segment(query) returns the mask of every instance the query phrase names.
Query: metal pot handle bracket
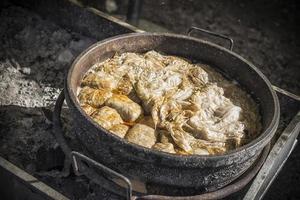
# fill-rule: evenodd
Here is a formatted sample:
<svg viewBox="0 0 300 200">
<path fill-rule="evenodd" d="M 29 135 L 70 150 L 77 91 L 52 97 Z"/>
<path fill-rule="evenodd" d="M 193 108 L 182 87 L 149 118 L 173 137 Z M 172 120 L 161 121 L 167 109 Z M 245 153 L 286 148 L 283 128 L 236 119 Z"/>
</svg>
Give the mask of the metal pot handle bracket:
<svg viewBox="0 0 300 200">
<path fill-rule="evenodd" d="M 53 133 L 58 143 L 65 155 L 64 166 L 62 173 L 62 176 L 66 177 L 67 176 L 70 174 L 71 160 L 71 150 L 67 144 L 62 129 L 62 125 L 60 117 L 61 117 L 61 112 L 62 108 L 65 98 L 64 94 L 64 90 L 62 90 L 57 99 L 55 105 L 52 117 L 53 129 Z"/>
<path fill-rule="evenodd" d="M 189 36 L 191 36 L 191 33 L 194 31 L 198 31 L 204 33 L 223 39 L 228 40 L 230 44 L 229 49 L 231 52 L 233 49 L 234 42 L 232 38 L 229 37 L 222 34 L 217 33 L 215 32 L 200 28 L 193 26 L 192 26 L 188 29 L 187 34 Z M 285 90 L 278 87 L 272 84 L 272 88 L 277 92 L 287 96 L 295 100 L 300 101 L 300 96 L 297 95 Z"/>
<path fill-rule="evenodd" d="M 208 34 L 209 35 L 211 35 L 219 38 L 224 39 L 228 41 L 229 41 L 230 44 L 229 49 L 231 52 L 233 49 L 234 42 L 233 39 L 229 37 L 222 34 L 221 34 L 214 32 L 204 29 L 193 26 L 189 28 L 187 32 L 187 35 L 190 36 L 193 31 L 197 31 Z"/>
<path fill-rule="evenodd" d="M 116 177 L 124 182 L 126 186 L 126 196 L 127 200 L 131 200 L 132 198 L 132 186 L 131 182 L 128 178 L 117 172 L 92 159 L 78 152 L 74 151 L 71 152 L 73 168 L 76 175 L 87 175 L 87 173 L 85 167 L 91 167 L 84 164 L 83 165 L 84 162 L 89 164 L 105 173 L 107 175 L 109 175 L 109 178 L 114 177 Z M 110 179 L 111 181 L 113 180 L 111 179 Z"/>
<path fill-rule="evenodd" d="M 62 129 L 61 116 L 61 112 L 63 104 L 65 99 L 64 90 L 62 90 L 58 97 L 57 101 L 56 101 L 52 119 L 53 127 L 53 133 L 56 139 L 63 151 L 66 157 L 64 163 L 63 176 L 68 176 L 70 171 L 71 163 L 74 170 L 75 175 L 84 175 L 88 176 L 89 172 L 88 171 L 91 165 L 96 168 L 100 170 L 112 181 L 112 178 L 116 178 L 120 180 L 125 183 L 126 187 L 126 196 L 127 200 L 134 199 L 132 195 L 132 185 L 129 179 L 121 174 L 113 170 L 94 160 L 78 152 L 71 150 L 67 143 Z"/>
</svg>

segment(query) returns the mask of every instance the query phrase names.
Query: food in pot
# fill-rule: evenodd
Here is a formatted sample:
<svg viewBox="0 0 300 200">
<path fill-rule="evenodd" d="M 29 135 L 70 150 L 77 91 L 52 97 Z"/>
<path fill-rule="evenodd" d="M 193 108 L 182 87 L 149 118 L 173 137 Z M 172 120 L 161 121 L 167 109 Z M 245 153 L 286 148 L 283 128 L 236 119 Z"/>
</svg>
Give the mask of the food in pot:
<svg viewBox="0 0 300 200">
<path fill-rule="evenodd" d="M 113 126 L 109 129 L 112 133 L 113 133 L 117 135 L 122 138 L 124 138 L 126 134 L 129 129 L 129 126 L 122 124 L 117 124 Z"/>
<path fill-rule="evenodd" d="M 174 147 L 172 143 L 157 143 L 153 145 L 152 148 L 157 150 L 169 153 L 176 153 L 174 149 Z"/>
<path fill-rule="evenodd" d="M 102 89 L 94 89 L 89 87 L 86 87 L 82 88 L 78 97 L 81 103 L 83 103 L 91 106 L 96 108 L 100 108 L 106 101 L 107 100 L 112 96 L 112 92 L 108 90 Z"/>
<path fill-rule="evenodd" d="M 110 129 L 111 128 L 115 125 L 122 124 L 123 122 L 122 118 L 121 117 L 118 112 L 114 109 L 107 106 L 105 106 L 101 108 L 93 113 L 91 116 L 96 122 L 104 128 L 106 129 Z"/>
<path fill-rule="evenodd" d="M 82 109 L 89 115 L 91 116 L 96 110 L 97 112 L 97 108 L 90 106 L 92 105 L 87 104 L 83 104 L 85 103 L 81 104 Z"/>
<path fill-rule="evenodd" d="M 124 119 L 126 121 L 131 122 L 135 121 L 141 114 L 142 113 L 142 109 L 141 106 L 136 103 L 126 96 L 121 94 L 113 94 L 112 97 L 107 100 L 105 104 L 117 110 L 120 114 L 123 120 Z"/>
<path fill-rule="evenodd" d="M 116 135 L 130 142 L 146 147 L 165 152 L 184 155 L 196 154 L 201 155 L 212 155 L 221 154 L 245 144 L 255 137 L 260 131 L 260 119 L 257 106 L 252 98 L 234 82 L 229 81 L 208 65 L 200 64 L 194 64 L 184 59 L 173 56 L 166 56 L 154 51 L 150 51 L 144 54 L 130 53 L 117 54 L 113 57 L 102 62 L 96 63 L 83 78 L 79 92 L 78 99 L 84 111 L 101 126 Z"/>
<path fill-rule="evenodd" d="M 157 139 L 157 134 L 154 129 L 146 125 L 142 124 L 135 124 L 128 132 L 125 137 L 125 139 L 133 143 L 146 147 L 151 148 L 155 143 Z"/>
</svg>

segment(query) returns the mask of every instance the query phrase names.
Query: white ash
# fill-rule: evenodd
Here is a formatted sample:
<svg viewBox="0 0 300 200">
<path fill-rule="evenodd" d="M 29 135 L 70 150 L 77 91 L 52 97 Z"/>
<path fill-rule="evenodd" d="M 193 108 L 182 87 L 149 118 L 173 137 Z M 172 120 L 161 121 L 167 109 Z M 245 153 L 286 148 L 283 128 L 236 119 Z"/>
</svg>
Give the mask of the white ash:
<svg viewBox="0 0 300 200">
<path fill-rule="evenodd" d="M 35 81 L 26 79 L 25 75 L 21 73 L 21 70 L 19 70 L 13 66 L 11 61 L 7 60 L 0 63 L 0 104 L 1 106 L 6 105 L 16 105 L 26 107 L 39 107 L 43 105 L 43 101 L 42 96 L 41 89 Z"/>
<path fill-rule="evenodd" d="M 58 95 L 60 90 L 56 88 L 51 87 L 44 84 L 39 84 L 35 81 L 27 77 L 30 73 L 30 68 L 24 67 L 23 69 L 15 60 L 7 60 L 4 62 L 0 62 L 0 106 L 9 105 L 16 105 L 24 107 L 42 107 L 47 106 L 53 104 L 54 100 L 56 99 Z"/>
</svg>

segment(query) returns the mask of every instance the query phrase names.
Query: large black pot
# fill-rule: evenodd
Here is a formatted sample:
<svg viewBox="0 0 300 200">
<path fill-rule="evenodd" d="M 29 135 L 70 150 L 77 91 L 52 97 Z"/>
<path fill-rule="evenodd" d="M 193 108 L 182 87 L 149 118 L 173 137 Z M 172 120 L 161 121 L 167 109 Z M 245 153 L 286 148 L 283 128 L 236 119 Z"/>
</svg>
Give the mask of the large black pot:
<svg viewBox="0 0 300 200">
<path fill-rule="evenodd" d="M 205 41 L 187 36 L 171 34 L 141 33 L 130 34 L 122 35 L 104 40 L 97 43 L 92 46 L 85 51 L 75 60 L 70 69 L 65 84 L 65 94 L 69 108 L 71 109 L 76 133 L 79 139 L 93 157 L 97 161 L 117 171 L 130 178 L 137 179 L 147 182 L 163 184 L 182 187 L 195 187 L 208 190 L 221 187 L 229 183 L 235 179 L 248 169 L 258 157 L 262 150 L 271 139 L 277 128 L 279 120 L 279 106 L 277 97 L 266 77 L 252 64 L 233 52 L 215 44 Z M 81 108 L 76 97 L 77 89 L 84 74 L 93 64 L 113 56 L 117 52 L 121 53 L 126 52 L 145 52 L 150 50 L 155 50 L 163 53 L 167 55 L 177 55 L 195 61 L 201 61 L 217 68 L 227 76 L 239 82 L 254 98 L 258 100 L 262 117 L 262 132 L 257 138 L 248 144 L 226 154 L 217 156 L 201 156 L 197 155 L 185 156 L 174 155 L 146 148 L 128 142 L 110 133 L 106 130 L 102 128 L 89 117 Z"/>
</svg>

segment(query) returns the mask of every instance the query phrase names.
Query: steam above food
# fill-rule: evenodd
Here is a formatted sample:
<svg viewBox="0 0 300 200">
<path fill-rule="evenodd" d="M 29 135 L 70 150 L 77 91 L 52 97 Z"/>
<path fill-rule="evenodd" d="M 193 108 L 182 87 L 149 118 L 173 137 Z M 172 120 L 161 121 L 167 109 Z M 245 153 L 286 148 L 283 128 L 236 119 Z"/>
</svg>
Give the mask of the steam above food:
<svg viewBox="0 0 300 200">
<path fill-rule="evenodd" d="M 260 132 L 260 119 L 257 106 L 250 96 L 235 84 L 226 79 L 220 74 L 207 65 L 201 64 L 194 64 L 184 59 L 173 56 L 166 56 L 154 51 L 150 51 L 144 54 L 125 53 L 95 64 L 85 75 L 81 83 L 78 98 L 83 110 L 98 124 L 112 133 L 130 142 L 149 148 L 173 154 L 188 155 L 194 154 L 201 155 L 219 155 L 245 144 L 255 137 Z"/>
</svg>

